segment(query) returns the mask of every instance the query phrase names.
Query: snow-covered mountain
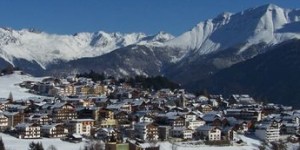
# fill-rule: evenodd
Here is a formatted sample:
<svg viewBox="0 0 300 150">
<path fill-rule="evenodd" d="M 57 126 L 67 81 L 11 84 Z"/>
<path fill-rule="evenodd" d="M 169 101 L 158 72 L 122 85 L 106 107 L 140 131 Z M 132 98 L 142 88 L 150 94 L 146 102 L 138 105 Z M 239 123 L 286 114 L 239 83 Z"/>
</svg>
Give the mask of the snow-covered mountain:
<svg viewBox="0 0 300 150">
<path fill-rule="evenodd" d="M 210 19 L 200 23 L 189 31 L 184 33 L 165 44 L 171 47 L 179 47 L 188 51 L 192 54 L 204 55 L 223 50 L 231 47 L 240 46 L 239 54 L 251 46 L 261 43 L 265 43 L 269 45 L 273 45 L 289 39 L 300 38 L 300 10 L 285 9 L 273 4 L 269 4 L 254 8 L 253 8 L 234 14 L 226 12 L 221 14 L 214 19 Z"/>
<path fill-rule="evenodd" d="M 252 58 L 265 52 L 271 47 L 282 42 L 296 38 L 300 39 L 300 9 L 285 9 L 272 4 L 269 4 L 236 13 L 223 13 L 215 18 L 207 20 L 198 24 L 190 30 L 177 37 L 164 32 L 149 36 L 143 33 L 132 33 L 128 34 L 114 33 L 108 33 L 101 31 L 93 33 L 79 33 L 72 35 L 60 35 L 37 32 L 33 30 L 22 30 L 18 31 L 4 28 L 0 28 L 0 68 L 3 63 L 7 62 L 18 66 L 28 72 L 35 74 L 67 72 L 79 72 L 92 70 L 109 73 L 115 75 L 134 75 L 138 74 L 149 75 L 156 75 L 161 74 L 169 77 L 174 80 L 187 84 L 200 78 L 204 78 L 232 65 Z"/>
<path fill-rule="evenodd" d="M 6 28 L 0 28 L 0 57 L 6 61 L 14 65 L 14 61 L 17 59 L 23 59 L 29 61 L 34 61 L 38 64 L 43 68 L 46 69 L 47 65 L 55 62 L 56 61 L 68 61 L 85 57 L 94 57 L 102 55 L 110 52 L 116 49 L 130 45 L 134 44 L 149 45 L 158 45 L 165 41 L 173 38 L 173 36 L 165 32 L 161 32 L 156 35 L 147 36 L 146 34 L 142 33 L 132 33 L 128 34 L 116 33 L 108 33 L 101 31 L 93 33 L 77 33 L 73 35 L 62 35 L 50 34 L 42 32 L 34 32 L 34 30 L 24 29 L 19 31 Z"/>
<path fill-rule="evenodd" d="M 300 9 L 285 9 L 273 4 L 270 4 L 248 9 L 234 14 L 226 12 L 213 19 L 210 19 L 200 23 L 189 31 L 165 43 L 169 47 L 178 48 L 182 50 L 184 55 L 178 60 L 176 64 L 169 67 L 165 75 L 176 81 L 181 82 L 183 85 L 187 85 L 199 79 L 203 79 L 208 77 L 223 69 L 252 58 L 265 52 L 275 45 L 291 39 L 300 39 Z"/>
</svg>

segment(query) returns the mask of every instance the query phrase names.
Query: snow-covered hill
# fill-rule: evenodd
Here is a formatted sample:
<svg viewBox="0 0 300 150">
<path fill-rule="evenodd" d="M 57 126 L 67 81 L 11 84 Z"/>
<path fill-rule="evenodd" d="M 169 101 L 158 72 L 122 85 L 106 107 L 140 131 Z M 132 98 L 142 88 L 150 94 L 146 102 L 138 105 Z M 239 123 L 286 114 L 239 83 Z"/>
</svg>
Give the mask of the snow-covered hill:
<svg viewBox="0 0 300 150">
<path fill-rule="evenodd" d="M 0 28 L 0 58 L 1 58 L 10 63 L 13 64 L 15 59 L 23 59 L 29 61 L 36 61 L 41 67 L 45 69 L 47 65 L 61 60 L 63 61 L 67 61 L 85 57 L 93 57 L 102 55 L 110 52 L 118 48 L 124 47 L 132 44 L 149 45 L 158 45 L 165 41 L 169 40 L 173 38 L 173 36 L 167 33 L 161 32 L 156 35 L 147 36 L 146 34 L 142 33 L 132 33 L 128 34 L 116 33 L 108 33 L 101 31 L 93 33 L 77 33 L 73 35 L 62 35 L 50 34 L 42 32 L 35 32 L 34 30 L 24 29 L 19 31 L 6 28 Z"/>
<path fill-rule="evenodd" d="M 240 52 L 242 52 L 251 46 L 261 43 L 265 43 L 269 45 L 273 45 L 294 38 L 300 38 L 300 30 L 299 26 L 300 16 L 300 10 L 285 9 L 273 4 L 268 4 L 260 7 L 248 9 L 244 11 L 234 14 L 226 12 L 214 18 L 200 23 L 189 31 L 184 33 L 165 44 L 171 47 L 179 47 L 182 49 L 189 51 L 193 54 L 203 55 L 233 47 L 240 46 Z"/>
<path fill-rule="evenodd" d="M 22 88 L 18 85 L 24 81 L 40 81 L 44 78 L 39 78 L 33 77 L 29 75 L 21 75 L 21 73 L 20 71 L 16 71 L 16 72 L 10 75 L 0 76 L 0 98 L 8 98 L 8 97 L 11 91 L 12 94 L 14 99 L 22 99 L 30 97 L 36 97 L 38 96 L 30 93 L 28 93 L 28 89 Z M 39 95 L 38 97 L 40 97 Z"/>
</svg>

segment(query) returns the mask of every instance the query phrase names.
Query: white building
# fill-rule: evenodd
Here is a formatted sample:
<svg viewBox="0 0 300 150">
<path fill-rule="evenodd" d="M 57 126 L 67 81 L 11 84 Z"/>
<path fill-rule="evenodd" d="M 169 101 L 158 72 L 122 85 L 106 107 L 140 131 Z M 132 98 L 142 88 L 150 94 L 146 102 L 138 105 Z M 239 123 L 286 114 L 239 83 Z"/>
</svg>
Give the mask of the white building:
<svg viewBox="0 0 300 150">
<path fill-rule="evenodd" d="M 40 132 L 41 134 L 40 126 L 36 124 L 28 123 L 21 123 L 15 126 L 16 130 L 18 137 L 18 138 L 27 139 L 34 139 L 42 137 L 40 136 Z"/>
<path fill-rule="evenodd" d="M 197 131 L 200 136 L 201 137 L 202 137 L 210 141 L 214 141 L 221 140 L 221 130 L 217 127 L 206 125 L 202 126 L 201 126 L 197 128 Z"/>
<path fill-rule="evenodd" d="M 193 121 L 190 121 L 186 122 L 186 127 L 190 129 L 194 130 L 201 126 L 205 125 L 205 121 L 203 120 L 197 120 Z"/>
<path fill-rule="evenodd" d="M 195 121 L 197 118 L 196 114 L 192 113 L 194 112 L 190 112 L 184 115 L 184 117 L 186 122 L 193 121 Z"/>
<path fill-rule="evenodd" d="M 68 122 L 67 121 L 68 130 L 69 128 L 69 133 L 74 133 L 82 135 L 90 136 L 91 134 L 91 130 L 94 125 L 94 120 L 92 119 L 75 119 L 73 120 L 72 120 Z"/>
<path fill-rule="evenodd" d="M 8 117 L 6 116 L 2 113 L 0 113 L 0 130 L 3 130 L 7 128 L 8 126 Z"/>
<path fill-rule="evenodd" d="M 280 137 L 280 124 L 275 121 L 274 121 L 270 123 L 260 124 L 258 125 L 256 131 L 255 129 L 255 134 L 259 139 L 271 142 L 272 141 L 278 141 Z"/>
<path fill-rule="evenodd" d="M 178 128 L 173 128 L 172 131 L 172 136 L 175 137 L 176 137 L 184 139 L 192 139 L 193 137 L 193 133 L 194 131 L 190 129 L 188 129 L 184 127 L 176 127 Z"/>
</svg>

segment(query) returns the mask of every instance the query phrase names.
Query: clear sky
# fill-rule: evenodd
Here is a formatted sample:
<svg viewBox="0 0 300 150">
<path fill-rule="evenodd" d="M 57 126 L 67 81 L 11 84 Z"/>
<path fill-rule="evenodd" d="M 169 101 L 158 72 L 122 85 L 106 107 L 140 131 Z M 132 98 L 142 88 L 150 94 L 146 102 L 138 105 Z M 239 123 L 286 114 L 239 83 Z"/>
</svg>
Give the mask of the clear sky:
<svg viewBox="0 0 300 150">
<path fill-rule="evenodd" d="M 148 34 L 154 34 L 160 31 L 165 31 L 175 35 L 178 35 L 190 29 L 201 21 L 211 18 L 225 11 L 234 13 L 248 8 L 262 5 L 272 3 L 284 8 L 300 8 L 300 0 L 0 0 L 0 27 L 10 27 L 14 29 L 31 28 L 35 28 L 45 32 L 61 34 L 72 34 L 78 32 L 93 32 L 101 30 L 108 32 L 144 32 Z"/>
</svg>

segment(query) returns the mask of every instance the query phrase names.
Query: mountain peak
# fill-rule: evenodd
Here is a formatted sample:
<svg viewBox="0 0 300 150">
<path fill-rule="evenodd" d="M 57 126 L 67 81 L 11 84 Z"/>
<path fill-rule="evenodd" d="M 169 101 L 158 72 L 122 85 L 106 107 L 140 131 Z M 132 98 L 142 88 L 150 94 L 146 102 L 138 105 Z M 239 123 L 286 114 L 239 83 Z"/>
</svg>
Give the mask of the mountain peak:
<svg viewBox="0 0 300 150">
<path fill-rule="evenodd" d="M 279 7 L 279 6 L 272 3 L 267 4 L 263 5 L 262 4 L 261 8 L 272 9 L 277 9 L 282 7 Z"/>
<path fill-rule="evenodd" d="M 153 39 L 159 41 L 160 42 L 164 42 L 170 40 L 174 38 L 174 36 L 164 31 L 162 31 L 158 32 L 157 34 L 155 34 Z"/>
<path fill-rule="evenodd" d="M 271 4 L 267 4 L 253 8 L 247 9 L 252 12 L 254 11 L 255 12 L 263 12 L 261 13 L 271 11 L 281 10 L 284 8 L 282 8 L 277 5 L 270 3 Z"/>
<path fill-rule="evenodd" d="M 237 46 L 242 47 L 241 50 L 242 51 L 248 47 L 253 44 L 263 43 L 274 44 L 278 42 L 283 41 L 292 37 L 299 37 L 300 35 L 294 35 L 297 33 L 286 34 L 282 36 L 283 34 L 277 32 L 277 30 L 292 22 L 296 21 L 298 20 L 293 18 L 300 18 L 299 14 L 292 14 L 287 10 L 280 7 L 274 4 L 268 4 L 257 7 L 248 9 L 244 11 L 233 14 L 226 12 L 219 15 L 212 19 L 205 21 L 201 22 L 191 30 L 182 34 L 169 42 L 167 42 L 169 47 L 177 47 L 191 51 L 200 55 L 208 54 L 214 52 L 227 49 L 227 48 Z"/>
<path fill-rule="evenodd" d="M 229 12 L 224 12 L 220 14 L 211 21 L 214 23 L 218 23 L 223 24 L 227 23 L 230 19 L 230 18 L 233 14 Z"/>
<path fill-rule="evenodd" d="M 232 15 L 234 14 L 230 12 L 224 12 L 220 14 L 215 18 L 228 18 Z"/>
<path fill-rule="evenodd" d="M 147 36 L 141 39 L 139 43 L 137 44 L 146 45 L 159 45 L 164 43 L 174 38 L 174 36 L 166 32 L 162 31 L 159 32 L 153 35 Z"/>
</svg>

